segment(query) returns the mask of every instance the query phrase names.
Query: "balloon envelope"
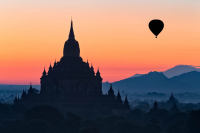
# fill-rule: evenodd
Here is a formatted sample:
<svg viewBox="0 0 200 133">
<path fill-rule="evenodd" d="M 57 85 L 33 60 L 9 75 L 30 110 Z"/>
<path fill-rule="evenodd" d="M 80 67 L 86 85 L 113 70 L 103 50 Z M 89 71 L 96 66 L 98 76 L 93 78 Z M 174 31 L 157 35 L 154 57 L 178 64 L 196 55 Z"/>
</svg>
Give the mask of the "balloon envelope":
<svg viewBox="0 0 200 133">
<path fill-rule="evenodd" d="M 160 20 L 156 19 L 152 20 L 149 22 L 149 28 L 151 31 L 156 37 L 157 39 L 158 34 L 162 31 L 164 27 L 164 23 Z"/>
</svg>

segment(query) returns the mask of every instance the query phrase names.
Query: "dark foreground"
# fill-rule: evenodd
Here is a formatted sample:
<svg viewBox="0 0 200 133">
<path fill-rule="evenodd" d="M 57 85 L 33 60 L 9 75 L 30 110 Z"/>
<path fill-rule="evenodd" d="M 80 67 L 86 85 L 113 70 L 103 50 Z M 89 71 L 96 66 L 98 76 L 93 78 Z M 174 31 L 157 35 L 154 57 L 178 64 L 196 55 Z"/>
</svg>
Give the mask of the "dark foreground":
<svg viewBox="0 0 200 133">
<path fill-rule="evenodd" d="M 3 133 L 200 133 L 200 110 L 195 110 L 184 112 L 179 112 L 173 113 L 164 109 L 153 108 L 147 113 L 143 112 L 139 109 L 135 110 L 131 110 L 130 114 L 123 117 L 108 115 L 104 117 L 99 118 L 91 119 L 82 118 L 74 114 L 69 112 L 65 114 L 60 113 L 59 109 L 49 106 L 37 106 L 32 108 L 28 110 L 23 113 L 17 113 L 17 111 L 14 111 L 12 105 L 0 104 L 0 132 Z"/>
</svg>

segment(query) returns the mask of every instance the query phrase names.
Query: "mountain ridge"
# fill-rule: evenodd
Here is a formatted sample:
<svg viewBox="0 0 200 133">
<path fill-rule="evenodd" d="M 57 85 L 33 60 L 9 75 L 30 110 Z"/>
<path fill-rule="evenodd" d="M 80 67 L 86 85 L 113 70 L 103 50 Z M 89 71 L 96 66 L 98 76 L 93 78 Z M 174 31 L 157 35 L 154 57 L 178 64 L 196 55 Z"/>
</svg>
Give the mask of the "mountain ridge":
<svg viewBox="0 0 200 133">
<path fill-rule="evenodd" d="M 163 73 L 166 77 L 171 78 L 175 76 L 181 75 L 181 74 L 193 71 L 197 71 L 200 72 L 200 69 L 197 68 L 193 66 L 189 65 L 176 65 L 176 66 L 166 70 L 166 71 L 163 72 Z M 128 78 L 131 78 L 138 77 L 143 75 L 145 74 L 140 74 L 136 73 L 136 74 Z"/>
<path fill-rule="evenodd" d="M 166 77 L 163 73 L 164 72 L 150 72 L 141 76 L 132 78 L 129 78 L 114 82 L 112 84 L 114 91 L 118 91 L 116 90 L 118 89 L 130 92 L 200 92 L 200 82 L 199 84 L 200 78 L 200 72 L 196 71 L 191 71 L 191 72 L 180 74 L 182 75 L 175 76 L 171 78 Z M 107 82 L 105 85 L 103 82 L 102 87 L 103 85 L 103 91 L 107 91 L 109 88 L 110 83 Z"/>
</svg>

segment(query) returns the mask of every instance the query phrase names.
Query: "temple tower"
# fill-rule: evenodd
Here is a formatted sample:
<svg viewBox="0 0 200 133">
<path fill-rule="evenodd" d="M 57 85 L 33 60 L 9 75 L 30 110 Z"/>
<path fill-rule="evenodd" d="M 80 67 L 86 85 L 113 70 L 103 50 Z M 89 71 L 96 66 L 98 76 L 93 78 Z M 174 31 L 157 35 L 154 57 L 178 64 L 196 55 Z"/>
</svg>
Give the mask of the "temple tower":
<svg viewBox="0 0 200 133">
<path fill-rule="evenodd" d="M 66 41 L 64 46 L 63 55 L 65 57 L 70 57 L 68 56 L 73 57 L 79 57 L 80 55 L 80 50 L 78 41 L 75 40 L 75 37 L 73 29 L 73 23 L 71 20 L 71 26 L 68 40 Z"/>
</svg>

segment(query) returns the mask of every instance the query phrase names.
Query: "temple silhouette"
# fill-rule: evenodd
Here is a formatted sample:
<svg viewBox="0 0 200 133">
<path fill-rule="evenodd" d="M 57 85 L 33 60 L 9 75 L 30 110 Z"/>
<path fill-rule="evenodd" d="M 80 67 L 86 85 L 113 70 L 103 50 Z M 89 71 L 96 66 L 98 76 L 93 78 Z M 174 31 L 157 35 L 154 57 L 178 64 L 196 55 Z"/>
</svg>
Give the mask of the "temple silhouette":
<svg viewBox="0 0 200 133">
<path fill-rule="evenodd" d="M 41 87 L 40 93 L 30 85 L 28 92 L 24 89 L 20 99 L 19 96 L 15 98 L 14 103 L 16 105 L 20 105 L 27 109 L 34 106 L 39 105 L 50 105 L 56 107 L 64 113 L 70 111 L 77 113 L 84 112 L 94 112 L 101 115 L 103 111 L 104 112 L 113 114 L 117 115 L 121 115 L 125 114 L 129 112 L 130 108 L 127 95 L 123 103 L 119 90 L 116 98 L 111 84 L 109 91 L 108 89 L 108 94 L 104 95 L 102 92 L 102 79 L 99 68 L 95 74 L 92 64 L 91 67 L 88 62 L 84 62 L 80 55 L 80 50 L 78 40 L 76 42 L 73 27 L 73 23 L 71 20 L 71 26 L 68 40 L 64 43 L 63 56 L 57 63 L 56 60 L 53 66 L 50 64 L 48 71 L 44 70 L 40 79 Z"/>
</svg>

